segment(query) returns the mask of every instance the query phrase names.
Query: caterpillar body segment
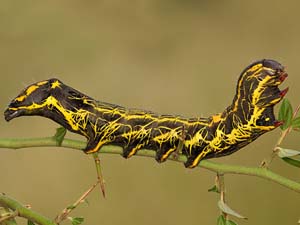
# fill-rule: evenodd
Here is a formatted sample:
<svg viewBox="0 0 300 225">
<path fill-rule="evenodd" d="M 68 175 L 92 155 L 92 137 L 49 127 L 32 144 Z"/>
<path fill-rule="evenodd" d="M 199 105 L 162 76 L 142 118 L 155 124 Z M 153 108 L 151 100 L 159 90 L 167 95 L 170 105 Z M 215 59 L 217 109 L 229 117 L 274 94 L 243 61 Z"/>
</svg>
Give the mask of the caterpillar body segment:
<svg viewBox="0 0 300 225">
<path fill-rule="evenodd" d="M 71 131 L 86 137 L 88 141 L 84 152 L 91 153 L 99 151 L 103 145 L 113 144 L 123 147 L 123 156 L 128 159 L 142 149 L 150 149 L 156 151 L 156 158 L 157 162 L 163 162 L 174 152 L 186 155 L 187 159 L 185 166 L 191 168 L 195 167 L 203 159 L 223 156 L 233 153 L 253 141 L 261 135 L 278 127 L 280 123 L 275 118 L 273 110 L 274 106 L 285 96 L 287 89 L 281 91 L 278 87 L 287 76 L 283 66 L 276 61 L 264 59 L 251 64 L 241 74 L 238 80 L 235 95 L 231 105 L 226 108 L 222 113 L 205 118 L 185 118 L 180 116 L 160 115 L 153 112 L 126 108 L 113 104 L 97 101 L 54 78 L 32 84 L 20 93 L 9 105 L 4 114 L 7 121 L 20 116 L 31 116 L 36 115 L 46 117 L 55 121 Z"/>
</svg>

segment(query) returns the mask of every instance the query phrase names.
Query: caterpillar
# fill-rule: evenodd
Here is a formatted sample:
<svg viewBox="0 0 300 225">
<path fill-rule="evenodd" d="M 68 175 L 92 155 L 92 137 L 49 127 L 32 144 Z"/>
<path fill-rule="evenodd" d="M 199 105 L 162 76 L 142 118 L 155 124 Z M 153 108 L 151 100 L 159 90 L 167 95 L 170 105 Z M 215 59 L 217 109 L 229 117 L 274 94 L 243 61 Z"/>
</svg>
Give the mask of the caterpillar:
<svg viewBox="0 0 300 225">
<path fill-rule="evenodd" d="M 123 156 L 127 159 L 143 149 L 148 149 L 156 151 L 156 157 L 157 162 L 163 162 L 174 152 L 183 154 L 188 158 L 184 164 L 188 168 L 194 168 L 203 159 L 218 157 L 228 155 L 240 149 L 265 133 L 272 130 L 281 125 L 282 121 L 276 120 L 274 113 L 274 106 L 287 94 L 288 88 L 281 91 L 278 87 L 286 78 L 287 74 L 283 66 L 275 60 L 263 59 L 253 63 L 243 70 L 238 80 L 235 95 L 231 104 L 221 113 L 205 118 L 185 118 L 180 116 L 162 115 L 149 111 L 133 109 L 128 109 L 118 105 L 98 101 L 66 85 L 56 78 L 49 79 L 32 84 L 23 90 L 9 105 L 4 114 L 7 121 L 20 116 L 40 116 L 48 118 L 58 123 L 70 131 L 84 136 L 88 139 L 84 153 L 93 153 L 99 151 L 102 146 L 111 144 L 121 146 L 123 150 Z"/>
</svg>

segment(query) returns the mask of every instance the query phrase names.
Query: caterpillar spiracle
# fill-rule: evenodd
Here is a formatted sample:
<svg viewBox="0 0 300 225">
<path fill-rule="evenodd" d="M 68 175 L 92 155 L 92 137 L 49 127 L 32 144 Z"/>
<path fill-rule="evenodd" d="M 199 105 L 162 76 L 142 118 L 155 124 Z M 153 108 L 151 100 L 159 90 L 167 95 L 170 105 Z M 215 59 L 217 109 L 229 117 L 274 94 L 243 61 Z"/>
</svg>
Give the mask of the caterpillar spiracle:
<svg viewBox="0 0 300 225">
<path fill-rule="evenodd" d="M 22 91 L 9 105 L 4 114 L 7 121 L 20 116 L 32 116 L 36 115 L 48 118 L 58 123 L 70 131 L 87 137 L 86 153 L 93 153 L 99 151 L 102 146 L 111 144 L 121 146 L 123 150 L 123 156 L 127 159 L 143 149 L 150 149 L 156 152 L 156 158 L 157 162 L 163 162 L 174 152 L 186 155 L 187 159 L 184 166 L 191 168 L 197 166 L 200 160 L 228 155 L 242 148 L 263 134 L 276 128 L 283 123 L 275 119 L 273 108 L 287 93 L 288 88 L 281 91 L 278 87 L 287 77 L 284 67 L 275 60 L 264 59 L 253 63 L 243 70 L 237 82 L 235 95 L 231 104 L 221 113 L 205 118 L 186 118 L 178 116 L 156 114 L 156 113 L 144 110 L 128 109 L 118 105 L 98 101 L 66 85 L 59 80 L 54 78 L 34 83 Z"/>
</svg>

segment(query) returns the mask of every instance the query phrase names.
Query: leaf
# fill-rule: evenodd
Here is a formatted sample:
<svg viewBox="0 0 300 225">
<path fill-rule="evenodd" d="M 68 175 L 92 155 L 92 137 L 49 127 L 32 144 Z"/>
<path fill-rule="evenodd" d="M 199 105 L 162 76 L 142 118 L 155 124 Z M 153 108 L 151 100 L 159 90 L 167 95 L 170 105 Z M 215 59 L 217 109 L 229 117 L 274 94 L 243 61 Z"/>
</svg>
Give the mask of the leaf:
<svg viewBox="0 0 300 225">
<path fill-rule="evenodd" d="M 230 220 L 227 220 L 226 223 L 226 225 L 238 225 L 236 223 Z"/>
<path fill-rule="evenodd" d="M 299 130 L 300 126 L 300 116 L 298 117 L 297 117 L 293 119 L 291 124 L 293 128 L 297 128 L 296 129 L 298 128 Z"/>
<path fill-rule="evenodd" d="M 62 127 L 60 127 L 56 129 L 56 132 L 53 138 L 56 140 L 58 146 L 61 146 L 62 143 L 67 131 L 66 132 L 66 128 Z"/>
<path fill-rule="evenodd" d="M 75 209 L 77 207 L 73 205 L 69 205 L 69 207 L 68 205 L 66 209 L 71 210 Z"/>
<path fill-rule="evenodd" d="M 27 225 L 35 225 L 32 221 L 28 220 L 27 221 Z"/>
<path fill-rule="evenodd" d="M 237 225 L 237 223 L 236 223 L 231 220 L 226 220 L 226 225 Z"/>
<path fill-rule="evenodd" d="M 299 167 L 300 169 L 300 161 L 298 160 L 287 157 L 285 157 L 281 159 L 283 160 L 287 163 L 296 167 Z"/>
<path fill-rule="evenodd" d="M 215 185 L 209 189 L 208 188 L 208 192 L 211 192 L 220 193 L 220 192 L 216 185 Z"/>
<path fill-rule="evenodd" d="M 229 214 L 238 218 L 244 219 L 248 219 L 247 218 L 241 215 L 233 210 L 225 203 L 221 200 L 218 201 L 218 206 L 224 213 Z"/>
<path fill-rule="evenodd" d="M 217 220 L 217 225 L 226 225 L 226 223 L 225 219 L 223 215 L 220 215 Z"/>
<path fill-rule="evenodd" d="M 298 151 L 290 149 L 278 148 L 279 151 L 277 153 L 280 158 L 291 157 L 295 156 L 300 155 L 300 151 Z"/>
<path fill-rule="evenodd" d="M 84 220 L 84 218 L 82 217 L 74 217 L 76 218 L 69 217 L 70 221 L 71 219 L 72 225 L 77 225 L 81 224 Z"/>
<path fill-rule="evenodd" d="M 284 122 L 284 124 L 280 126 L 282 130 L 284 130 L 288 128 L 291 124 L 293 114 L 293 110 L 291 105 L 288 99 L 284 98 L 286 99 L 283 99 L 282 104 L 281 103 L 278 115 L 278 120 Z"/>
</svg>

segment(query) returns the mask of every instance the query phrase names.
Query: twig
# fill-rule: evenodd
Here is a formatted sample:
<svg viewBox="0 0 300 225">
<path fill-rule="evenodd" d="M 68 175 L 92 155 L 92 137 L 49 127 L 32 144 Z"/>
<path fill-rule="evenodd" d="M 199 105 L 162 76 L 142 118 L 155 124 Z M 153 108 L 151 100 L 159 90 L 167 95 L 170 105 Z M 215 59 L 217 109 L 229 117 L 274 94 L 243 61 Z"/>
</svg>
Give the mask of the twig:
<svg viewBox="0 0 300 225">
<path fill-rule="evenodd" d="M 80 197 L 76 202 L 62 210 L 62 212 L 58 215 L 56 216 L 55 221 L 58 225 L 59 224 L 68 217 L 69 214 L 80 204 L 84 202 L 84 201 L 91 192 L 93 191 L 100 181 L 98 179 L 97 182 L 94 184 L 81 196 Z"/>
<path fill-rule="evenodd" d="M 7 208 L 4 207 L 0 207 L 0 224 L 7 225 L 16 225 L 16 222 L 14 218 L 18 216 L 18 214 L 19 214 L 17 210 L 12 212 Z"/>
<path fill-rule="evenodd" d="M 259 177 L 265 179 L 270 180 L 290 189 L 300 193 L 300 183 L 296 182 L 271 171 L 267 168 L 251 167 L 240 166 L 217 163 L 212 161 L 206 160 L 202 160 L 198 166 L 212 171 L 221 173 L 226 174 L 239 174 Z M 16 139 L 12 139 L 6 138 L 0 139 L 0 148 L 8 148 L 15 149 L 19 148 L 55 146 L 57 148 L 62 147 L 80 150 L 81 151 L 86 146 L 86 142 L 77 141 L 68 139 L 64 139 L 62 145 L 58 147 L 56 141 L 51 137 L 46 137 L 44 138 Z M 122 148 L 118 146 L 109 145 L 102 147 L 99 153 L 122 154 Z M 140 150 L 136 155 L 139 156 L 150 157 L 155 158 L 155 152 L 150 150 Z M 168 158 L 170 160 L 180 162 L 185 162 L 187 158 L 183 155 L 179 155 L 177 159 Z"/>
<path fill-rule="evenodd" d="M 56 225 L 56 223 L 55 223 L 49 219 L 39 214 L 31 209 L 29 209 L 23 205 L 12 198 L 3 193 L 0 193 L 0 206 L 6 207 L 13 211 L 18 212 L 18 216 L 26 218 L 34 223 L 42 225 Z"/>
</svg>

